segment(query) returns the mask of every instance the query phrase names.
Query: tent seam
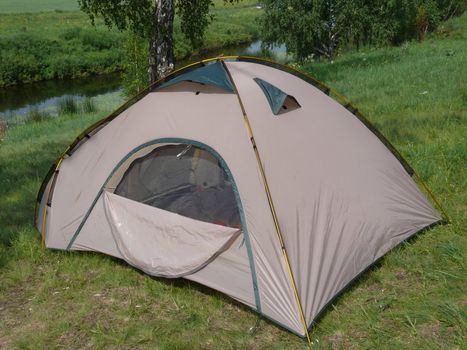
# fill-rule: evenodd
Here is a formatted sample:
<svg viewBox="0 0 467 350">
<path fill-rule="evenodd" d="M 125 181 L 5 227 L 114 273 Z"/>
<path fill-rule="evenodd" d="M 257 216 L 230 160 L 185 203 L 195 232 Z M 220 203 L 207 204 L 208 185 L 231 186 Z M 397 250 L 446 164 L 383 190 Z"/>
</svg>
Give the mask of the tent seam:
<svg viewBox="0 0 467 350">
<path fill-rule="evenodd" d="M 311 345 L 311 341 L 302 306 L 298 293 L 297 287 L 284 242 L 276 212 L 275 210 L 266 176 L 257 147 L 249 120 L 243 103 L 237 87 L 233 78 L 224 61 L 222 63 L 229 76 L 234 88 L 234 91 L 238 99 L 239 105 L 242 112 L 245 123 L 256 158 L 263 182 L 264 187 L 277 234 L 281 247 L 282 254 L 289 273 L 290 280 L 302 323 L 308 343 Z"/>
</svg>

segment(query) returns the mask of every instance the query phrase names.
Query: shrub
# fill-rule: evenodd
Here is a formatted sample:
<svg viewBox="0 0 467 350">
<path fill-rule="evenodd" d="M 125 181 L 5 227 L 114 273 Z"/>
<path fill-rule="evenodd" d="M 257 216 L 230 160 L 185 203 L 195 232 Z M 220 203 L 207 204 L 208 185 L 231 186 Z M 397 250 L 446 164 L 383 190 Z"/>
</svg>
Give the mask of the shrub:
<svg viewBox="0 0 467 350">
<path fill-rule="evenodd" d="M 28 34 L 22 33 L 0 37 L 0 86 L 4 86 L 57 78 L 61 79 L 79 77 L 86 75 L 113 72 L 122 69 L 123 50 L 119 44 L 120 33 L 112 33 L 105 30 L 84 30 L 74 27 L 62 32 L 57 40 L 44 39 L 36 34 Z"/>
<path fill-rule="evenodd" d="M 81 41 L 83 45 L 99 50 L 111 49 L 119 46 L 119 42 L 118 38 L 115 34 L 108 31 L 102 30 L 86 30 L 81 33 Z"/>
<path fill-rule="evenodd" d="M 435 0 L 436 3 L 439 10 L 439 13 L 441 20 L 446 20 L 452 17 L 456 16 L 460 16 L 466 10 L 467 6 L 467 2 L 464 0 Z"/>
<path fill-rule="evenodd" d="M 437 28 L 441 20 L 441 12 L 435 0 L 425 0 L 421 1 L 417 9 L 417 12 L 415 20 L 417 29 L 417 32 L 419 40 L 423 40 L 427 32 L 432 31 Z"/>
<path fill-rule="evenodd" d="M 124 43 L 124 48 L 126 53 L 123 58 L 124 67 L 123 82 L 124 92 L 127 96 L 131 96 L 142 90 L 148 83 L 148 58 L 147 60 L 148 45 L 147 41 L 140 38 L 134 35 L 128 35 Z M 176 49 L 175 52 L 176 55 L 180 52 Z M 180 48 L 180 45 L 176 46 Z"/>
<path fill-rule="evenodd" d="M 67 28 L 64 30 L 59 34 L 59 38 L 66 40 L 68 40 L 79 39 L 82 31 L 83 30 L 79 27 L 69 27 L 71 28 Z"/>
</svg>

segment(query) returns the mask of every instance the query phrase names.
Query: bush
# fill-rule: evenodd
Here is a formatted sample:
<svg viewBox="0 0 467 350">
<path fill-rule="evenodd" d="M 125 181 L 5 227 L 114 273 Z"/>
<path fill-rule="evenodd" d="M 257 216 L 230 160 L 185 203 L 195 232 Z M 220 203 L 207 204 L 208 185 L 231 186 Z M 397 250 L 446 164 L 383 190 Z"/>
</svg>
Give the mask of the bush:
<svg viewBox="0 0 467 350">
<path fill-rule="evenodd" d="M 418 6 L 416 18 L 415 19 L 418 35 L 419 40 L 423 40 L 427 32 L 431 31 L 437 27 L 440 21 L 440 12 L 436 3 L 432 0 L 427 0 L 429 1 L 424 1 Z"/>
<path fill-rule="evenodd" d="M 115 34 L 108 31 L 102 30 L 86 30 L 81 33 L 81 40 L 83 45 L 99 50 L 104 50 L 119 47 L 119 38 Z"/>
<path fill-rule="evenodd" d="M 463 0 L 435 0 L 436 3 L 439 10 L 440 19 L 442 20 L 446 20 L 455 16 L 459 16 L 464 13 L 467 7 L 467 1 Z"/>
<path fill-rule="evenodd" d="M 148 47 L 148 42 L 134 35 L 128 35 L 124 43 L 124 48 L 126 53 L 123 58 L 124 64 L 123 84 L 124 92 L 128 97 L 136 94 L 148 85 L 148 61 L 147 57 Z M 177 49 L 174 53 L 177 54 Z"/>
<path fill-rule="evenodd" d="M 66 40 L 68 40 L 79 39 L 82 31 L 83 30 L 79 27 L 70 27 L 72 28 L 67 28 L 64 30 L 59 34 L 59 38 Z"/>
<path fill-rule="evenodd" d="M 45 67 L 44 58 L 57 47 L 53 41 L 39 38 L 33 35 L 18 34 L 10 37 L 0 37 L 0 86 L 5 85 L 11 85 L 23 82 L 33 82 L 41 79 L 42 73 Z"/>
<path fill-rule="evenodd" d="M 120 46 L 118 38 L 122 35 L 103 30 L 99 31 L 93 30 L 84 30 L 74 27 L 60 33 L 58 40 L 45 39 L 36 35 L 21 33 L 9 36 L 0 36 L 0 86 L 5 86 L 28 82 L 34 82 L 42 80 L 59 78 L 59 79 L 79 77 L 91 74 L 98 74 L 114 72 L 122 69 L 123 50 Z"/>
</svg>

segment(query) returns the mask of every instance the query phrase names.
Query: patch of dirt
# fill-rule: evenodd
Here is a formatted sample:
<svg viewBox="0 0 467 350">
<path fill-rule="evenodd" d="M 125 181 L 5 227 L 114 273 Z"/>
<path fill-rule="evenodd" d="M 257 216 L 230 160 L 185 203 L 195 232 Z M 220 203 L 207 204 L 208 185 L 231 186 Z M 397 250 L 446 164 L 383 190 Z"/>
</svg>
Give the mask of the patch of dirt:
<svg viewBox="0 0 467 350">
<path fill-rule="evenodd" d="M 436 320 L 428 323 L 419 324 L 417 328 L 421 336 L 426 339 L 429 338 L 438 338 L 440 335 L 440 331 L 441 325 L 440 321 Z"/>
</svg>

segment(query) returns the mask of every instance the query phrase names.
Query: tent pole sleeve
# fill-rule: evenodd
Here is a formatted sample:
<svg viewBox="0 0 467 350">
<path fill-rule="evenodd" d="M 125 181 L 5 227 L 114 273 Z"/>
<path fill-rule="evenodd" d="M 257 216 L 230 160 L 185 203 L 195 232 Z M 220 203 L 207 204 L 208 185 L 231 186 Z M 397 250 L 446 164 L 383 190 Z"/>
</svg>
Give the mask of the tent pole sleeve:
<svg viewBox="0 0 467 350">
<path fill-rule="evenodd" d="M 414 171 L 414 174 L 419 183 L 422 185 L 428 195 L 431 199 L 433 203 L 438 209 L 442 214 L 443 219 L 448 223 L 450 222 L 450 219 L 448 215 L 444 209 L 433 194 L 426 183 L 423 179 L 418 173 Z"/>
<path fill-rule="evenodd" d="M 250 140 L 252 144 L 256 158 L 264 186 L 270 209 L 278 238 L 280 243 L 283 256 L 289 275 L 294 295 L 299 311 L 302 323 L 309 345 L 311 346 L 311 340 L 303 310 L 298 293 L 295 280 L 283 239 L 276 212 L 263 166 L 256 144 L 250 123 L 244 106 L 235 83 L 225 63 L 222 60 L 222 62 L 234 88 L 235 93 L 238 99 Z"/>
<path fill-rule="evenodd" d="M 50 186 L 48 191 L 47 194 L 45 203 L 41 230 L 41 245 L 44 249 L 45 247 L 45 238 L 46 220 L 48 208 L 48 199 L 50 196 L 51 191 L 53 186 Z M 65 152 L 59 159 L 56 165 L 53 176 L 55 178 L 58 174 L 57 172 L 63 160 L 63 159 Z M 52 182 L 56 180 L 52 179 Z"/>
<path fill-rule="evenodd" d="M 42 248 L 45 248 L 45 231 L 46 225 L 47 207 L 47 202 L 44 207 L 44 212 L 42 220 L 41 237 L 41 244 Z"/>
</svg>

